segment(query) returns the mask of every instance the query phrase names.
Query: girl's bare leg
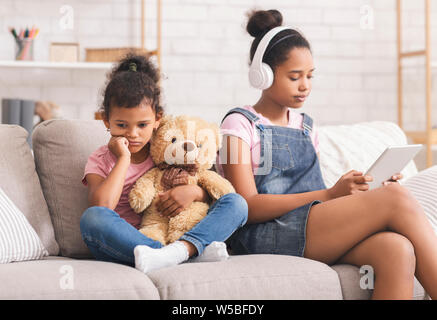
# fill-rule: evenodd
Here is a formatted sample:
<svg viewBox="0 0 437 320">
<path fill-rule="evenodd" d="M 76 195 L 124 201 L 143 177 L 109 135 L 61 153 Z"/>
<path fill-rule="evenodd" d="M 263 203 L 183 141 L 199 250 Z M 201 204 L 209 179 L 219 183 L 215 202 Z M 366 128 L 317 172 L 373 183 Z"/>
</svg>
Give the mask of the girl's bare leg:
<svg viewBox="0 0 437 320">
<path fill-rule="evenodd" d="M 385 187 L 344 197 L 339 198 L 316 205 L 311 210 L 307 224 L 307 241 L 304 256 L 308 258 L 324 262 L 328 264 L 333 264 L 361 242 L 374 234 L 384 231 L 392 231 L 402 235 L 413 244 L 416 260 L 416 276 L 426 291 L 433 299 L 437 299 L 437 238 L 427 218 L 419 204 L 405 188 L 397 184 L 392 184 Z"/>
<path fill-rule="evenodd" d="M 374 274 L 374 287 L 372 299 L 411 299 L 413 295 L 414 285 L 414 275 L 416 262 L 414 248 L 411 242 L 406 238 L 398 233 L 390 232 L 379 232 L 371 236 L 359 243 L 336 262 L 339 263 L 345 263 L 358 266 L 369 265 L 373 268 Z"/>
</svg>

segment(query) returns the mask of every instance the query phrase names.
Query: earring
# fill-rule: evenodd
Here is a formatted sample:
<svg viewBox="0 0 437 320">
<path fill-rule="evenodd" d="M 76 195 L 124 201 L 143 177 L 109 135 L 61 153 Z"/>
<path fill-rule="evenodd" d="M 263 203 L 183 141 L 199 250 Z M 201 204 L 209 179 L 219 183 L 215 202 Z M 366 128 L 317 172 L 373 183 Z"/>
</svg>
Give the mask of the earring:
<svg viewBox="0 0 437 320">
<path fill-rule="evenodd" d="M 110 132 L 110 128 L 107 128 L 106 131 L 109 132 Z"/>
</svg>

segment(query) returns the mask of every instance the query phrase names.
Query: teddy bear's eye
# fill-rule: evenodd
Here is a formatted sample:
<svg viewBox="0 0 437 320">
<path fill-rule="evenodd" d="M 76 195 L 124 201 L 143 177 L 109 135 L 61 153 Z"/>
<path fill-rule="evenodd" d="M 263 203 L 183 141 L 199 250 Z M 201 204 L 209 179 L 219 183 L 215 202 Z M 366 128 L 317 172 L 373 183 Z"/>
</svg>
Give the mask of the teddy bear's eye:
<svg viewBox="0 0 437 320">
<path fill-rule="evenodd" d="M 172 143 L 176 142 L 177 138 L 176 140 L 176 137 L 173 137 L 171 141 Z"/>
</svg>

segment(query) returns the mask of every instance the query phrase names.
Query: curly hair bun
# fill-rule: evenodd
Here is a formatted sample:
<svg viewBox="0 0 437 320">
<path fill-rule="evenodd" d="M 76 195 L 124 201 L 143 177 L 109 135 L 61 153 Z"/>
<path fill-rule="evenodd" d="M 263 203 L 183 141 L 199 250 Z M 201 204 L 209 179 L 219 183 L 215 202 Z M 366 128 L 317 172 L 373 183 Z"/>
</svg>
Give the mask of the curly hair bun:
<svg viewBox="0 0 437 320">
<path fill-rule="evenodd" d="M 149 103 L 156 114 L 163 113 L 163 108 L 160 104 L 161 91 L 159 85 L 160 74 L 158 69 L 148 57 L 144 55 L 138 55 L 133 53 L 129 53 L 117 63 L 107 76 L 107 82 L 106 87 L 103 92 L 103 99 L 101 111 L 104 112 L 105 119 L 109 119 L 110 111 L 112 105 L 119 107 L 133 108 L 139 105 L 145 99 Z"/>
<path fill-rule="evenodd" d="M 111 73 L 110 78 L 113 78 L 115 74 L 125 71 L 133 71 L 140 72 L 145 74 L 149 77 L 155 82 L 159 82 L 159 73 L 157 69 L 153 64 L 147 57 L 143 55 L 139 55 L 132 53 L 128 53 L 125 57 L 120 60 Z M 135 68 L 132 67 L 135 65 Z"/>
<path fill-rule="evenodd" d="M 282 14 L 277 10 L 271 9 L 273 10 L 256 10 L 248 13 L 249 18 L 246 29 L 249 34 L 253 37 L 257 38 L 262 36 L 270 30 L 274 28 L 282 25 L 283 19 Z"/>
</svg>

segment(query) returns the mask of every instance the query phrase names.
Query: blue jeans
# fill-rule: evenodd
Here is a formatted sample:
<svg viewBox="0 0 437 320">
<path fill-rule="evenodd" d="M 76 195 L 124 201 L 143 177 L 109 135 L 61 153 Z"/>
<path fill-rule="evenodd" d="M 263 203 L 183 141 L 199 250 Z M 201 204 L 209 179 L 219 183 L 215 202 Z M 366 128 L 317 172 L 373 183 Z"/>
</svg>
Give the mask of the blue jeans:
<svg viewBox="0 0 437 320">
<path fill-rule="evenodd" d="M 164 245 L 158 241 L 150 239 L 141 233 L 112 210 L 108 208 L 95 206 L 87 209 L 83 214 L 80 221 L 80 226 L 82 237 L 84 241 L 93 255 L 98 260 L 120 263 L 132 266 L 135 264 L 134 249 L 137 245 L 146 245 L 153 248 L 160 248 Z M 196 247 L 198 256 L 202 253 L 205 247 L 213 241 L 224 241 L 232 235 L 237 229 L 245 224 L 247 220 L 248 208 L 246 200 L 236 193 L 232 193 L 223 196 L 214 203 L 210 208 L 206 217 L 180 238 L 191 243 Z"/>
</svg>

